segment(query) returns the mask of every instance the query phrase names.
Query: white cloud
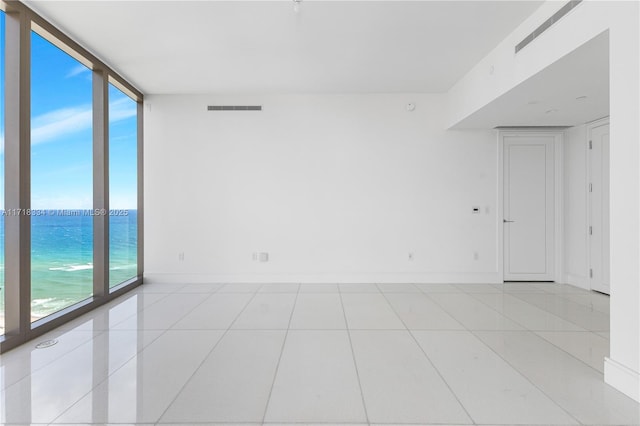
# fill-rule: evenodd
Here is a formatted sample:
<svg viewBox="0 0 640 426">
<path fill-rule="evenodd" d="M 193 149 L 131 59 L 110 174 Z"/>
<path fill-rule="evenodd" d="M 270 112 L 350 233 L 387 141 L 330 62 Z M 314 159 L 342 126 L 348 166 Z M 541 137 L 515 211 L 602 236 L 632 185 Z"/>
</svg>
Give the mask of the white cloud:
<svg viewBox="0 0 640 426">
<path fill-rule="evenodd" d="M 31 140 L 33 145 L 51 141 L 59 137 L 91 128 L 92 122 L 92 109 L 91 105 L 84 105 L 82 106 L 59 109 L 35 117 L 32 121 Z"/>
<path fill-rule="evenodd" d="M 73 68 L 66 74 L 65 78 L 71 78 L 79 75 L 82 74 L 90 72 L 91 70 L 85 66 L 81 64 L 79 64 Z"/>
<path fill-rule="evenodd" d="M 109 118 L 111 122 L 115 122 L 123 120 L 129 118 L 137 116 L 137 104 L 128 98 L 123 98 L 112 102 L 110 104 Z"/>
<path fill-rule="evenodd" d="M 110 142 L 111 144 L 116 143 L 123 141 L 125 142 L 129 142 L 136 139 L 137 135 L 137 133 L 136 132 L 133 132 L 116 137 L 112 135 L 110 135 Z"/>
<path fill-rule="evenodd" d="M 90 129 L 92 125 L 92 105 L 81 105 L 74 107 L 60 109 L 49 112 L 36 117 L 32 121 L 31 141 L 34 145 L 51 141 L 62 136 L 71 134 Z M 137 116 L 137 105 L 128 99 L 124 98 L 110 103 L 110 122 L 115 122 Z"/>
</svg>

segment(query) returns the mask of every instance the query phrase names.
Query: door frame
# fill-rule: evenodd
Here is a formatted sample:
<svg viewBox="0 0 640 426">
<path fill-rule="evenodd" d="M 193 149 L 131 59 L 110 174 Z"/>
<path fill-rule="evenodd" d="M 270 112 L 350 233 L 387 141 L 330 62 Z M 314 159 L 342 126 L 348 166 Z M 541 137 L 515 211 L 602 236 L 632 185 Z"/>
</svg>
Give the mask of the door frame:
<svg viewBox="0 0 640 426">
<path fill-rule="evenodd" d="M 564 137 L 564 131 L 559 129 L 531 128 L 497 130 L 497 168 L 498 172 L 496 228 L 497 232 L 496 241 L 497 251 L 496 264 L 499 283 L 504 283 L 504 160 L 504 137 L 531 136 L 553 136 L 554 154 L 554 244 L 554 265 L 553 278 L 554 282 L 562 281 L 564 266 L 564 224 L 563 220 L 564 214 L 564 149 L 563 145 Z"/>
<path fill-rule="evenodd" d="M 585 190 L 587 197 L 586 220 L 586 224 L 584 232 L 587 243 L 586 252 L 586 267 L 585 276 L 588 290 L 601 291 L 592 288 L 592 280 L 590 277 L 590 270 L 592 266 L 591 239 L 590 241 L 589 226 L 591 225 L 592 219 L 591 209 L 592 197 L 589 186 L 593 181 L 591 162 L 592 151 L 589 147 L 589 144 L 592 139 L 592 131 L 596 128 L 605 125 L 610 125 L 610 117 L 606 116 L 586 123 L 586 134 L 585 147 L 586 153 L 585 157 L 586 161 L 586 175 Z M 610 231 L 607 237 L 610 241 Z M 609 276 L 609 292 L 610 290 L 610 278 Z"/>
</svg>

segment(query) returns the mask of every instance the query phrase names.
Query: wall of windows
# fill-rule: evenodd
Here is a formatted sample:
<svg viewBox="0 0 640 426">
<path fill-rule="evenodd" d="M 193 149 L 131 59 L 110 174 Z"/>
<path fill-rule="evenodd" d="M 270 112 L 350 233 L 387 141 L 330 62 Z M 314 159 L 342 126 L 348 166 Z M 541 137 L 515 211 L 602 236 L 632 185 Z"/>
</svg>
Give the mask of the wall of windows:
<svg viewBox="0 0 640 426">
<path fill-rule="evenodd" d="M 142 283 L 141 268 L 142 236 L 140 194 L 141 134 L 139 130 L 142 94 L 107 66 L 21 3 L 0 1 L 0 352 L 6 351 L 98 306 Z"/>
<path fill-rule="evenodd" d="M 37 320 L 93 296 L 93 178 L 92 77 L 90 69 L 33 31 L 31 37 L 31 287 L 31 320 Z"/>
<path fill-rule="evenodd" d="M 137 160 L 138 156 L 137 141 L 137 103 L 113 85 L 109 84 L 109 206 L 110 210 L 109 221 L 109 285 L 112 287 L 136 277 L 138 265 L 137 260 L 138 241 L 137 188 Z"/>
</svg>

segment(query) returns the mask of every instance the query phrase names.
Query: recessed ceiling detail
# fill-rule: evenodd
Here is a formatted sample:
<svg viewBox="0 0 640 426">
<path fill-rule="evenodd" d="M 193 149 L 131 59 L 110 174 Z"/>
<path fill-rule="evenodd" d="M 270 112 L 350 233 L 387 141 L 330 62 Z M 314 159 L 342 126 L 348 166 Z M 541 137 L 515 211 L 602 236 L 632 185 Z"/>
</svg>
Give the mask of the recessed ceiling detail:
<svg viewBox="0 0 640 426">
<path fill-rule="evenodd" d="M 531 77 L 459 122 L 453 127 L 459 129 L 484 128 L 494 128 L 500 126 L 516 126 L 521 127 L 578 125 L 609 115 L 609 32 L 605 31 L 582 45 Z"/>
<path fill-rule="evenodd" d="M 25 0 L 26 4 L 98 56 L 146 94 L 217 94 L 374 93 L 444 93 L 503 40 L 541 5 L 542 1 L 301 1 L 299 14 L 293 12 L 293 1 L 91 1 Z"/>
</svg>

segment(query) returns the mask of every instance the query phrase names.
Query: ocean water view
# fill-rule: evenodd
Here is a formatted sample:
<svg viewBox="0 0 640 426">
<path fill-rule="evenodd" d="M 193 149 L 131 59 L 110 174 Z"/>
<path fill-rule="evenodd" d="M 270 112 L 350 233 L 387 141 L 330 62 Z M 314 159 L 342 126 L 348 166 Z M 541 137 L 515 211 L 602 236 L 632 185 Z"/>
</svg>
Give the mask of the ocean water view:
<svg viewBox="0 0 640 426">
<path fill-rule="evenodd" d="M 5 341 L 5 313 L 20 313 L 20 306 L 30 305 L 30 322 L 50 315 L 92 297 L 94 273 L 109 273 L 109 286 L 113 287 L 137 276 L 138 222 L 137 210 L 141 134 L 138 130 L 139 109 L 142 96 L 110 73 L 101 95 L 107 102 L 104 121 L 95 120 L 96 88 L 94 84 L 96 73 L 87 63 L 96 64 L 95 60 L 81 60 L 82 54 L 72 54 L 63 47 L 64 42 L 32 27 L 27 41 L 12 46 L 30 57 L 29 96 L 20 98 L 20 102 L 5 103 L 5 87 L 8 82 L 4 67 L 6 40 L 5 12 L 0 9 L 0 340 Z M 5 301 L 6 290 L 17 282 L 5 282 L 5 252 L 14 254 L 18 247 L 5 245 L 5 220 L 16 215 L 28 215 L 31 223 L 30 296 L 20 295 L 20 303 L 13 300 L 9 306 Z M 104 271 L 96 269 L 94 263 L 93 213 L 106 214 L 89 210 L 93 204 L 95 167 L 97 157 L 108 167 L 108 181 L 104 182 L 112 211 L 109 215 L 109 262 Z M 6 209 L 4 190 L 25 178 L 25 168 L 5 168 L 5 153 L 16 147 L 16 141 L 23 150 L 28 142 L 30 149 L 30 165 L 27 169 L 30 189 L 20 186 L 19 197 L 29 197 L 31 210 Z M 11 138 L 5 141 L 5 122 L 19 116 L 5 114 L 6 109 L 24 104 L 29 106 L 30 118 L 29 140 Z M 94 133 L 104 134 L 108 129 L 108 148 L 103 152 L 94 151 Z M 9 340 L 20 341 L 24 336 L 11 334 Z M 14 198 L 9 205 L 17 205 Z M 26 314 L 21 321 L 29 320 Z M 25 51 L 23 45 L 31 44 Z M 29 325 L 21 323 L 21 329 Z"/>
<path fill-rule="evenodd" d="M 90 297 L 93 289 L 93 217 L 88 210 L 61 211 L 57 210 L 45 215 L 31 216 L 32 239 L 31 278 L 31 313 L 33 319 L 44 317 Z M 111 287 L 136 276 L 137 270 L 137 210 L 125 210 L 109 217 L 110 229 L 110 243 L 109 282 Z M 4 315 L 4 273 L 0 285 L 0 316 Z M 0 215 L 0 242 L 4 243 L 4 223 L 5 215 Z M 0 264 L 4 272 L 4 246 L 0 252 Z"/>
</svg>

